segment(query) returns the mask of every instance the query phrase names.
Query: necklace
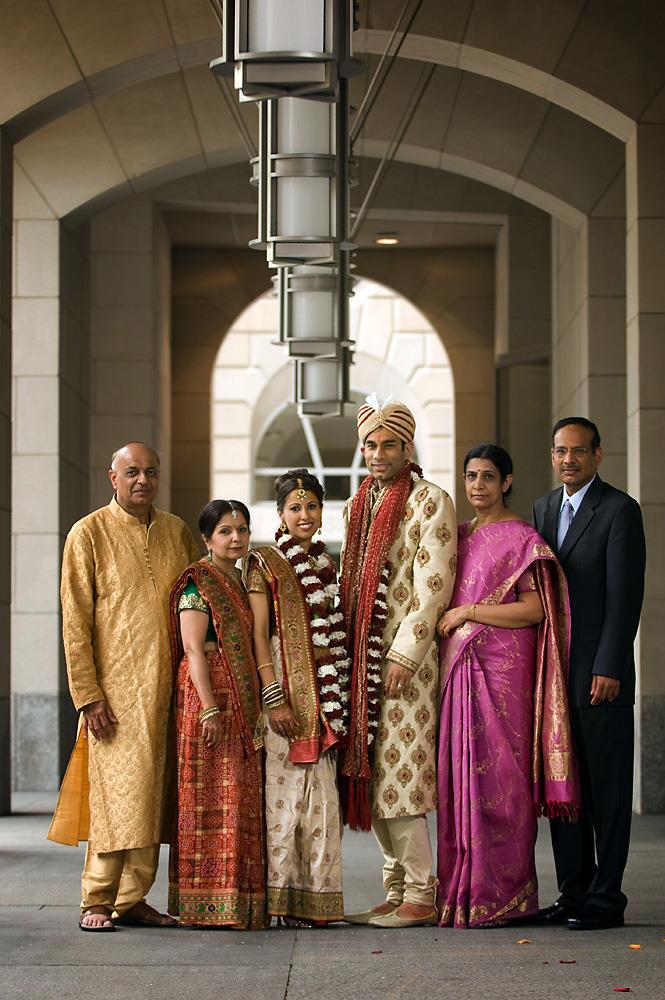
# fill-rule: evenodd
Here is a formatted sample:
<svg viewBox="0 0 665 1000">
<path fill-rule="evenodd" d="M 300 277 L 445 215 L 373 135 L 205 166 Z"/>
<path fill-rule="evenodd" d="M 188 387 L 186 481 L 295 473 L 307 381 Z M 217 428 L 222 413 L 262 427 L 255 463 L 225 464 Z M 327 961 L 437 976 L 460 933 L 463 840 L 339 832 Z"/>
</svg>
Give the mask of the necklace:
<svg viewBox="0 0 665 1000">
<path fill-rule="evenodd" d="M 338 592 L 334 565 L 321 541 L 313 543 L 307 554 L 290 534 L 278 532 L 276 536 L 277 547 L 291 565 L 303 590 L 310 617 L 310 635 L 317 654 L 316 660 L 320 705 L 333 731 L 338 734 L 345 734 L 347 730 L 350 661 L 347 656 L 346 639 L 342 613 L 333 609 Z"/>
<path fill-rule="evenodd" d="M 510 520 L 513 518 L 507 518 L 504 516 L 499 516 L 491 520 L 486 521 L 481 524 L 478 523 L 477 514 L 470 522 L 471 527 L 470 534 L 474 533 L 482 527 L 486 527 L 500 522 L 504 520 Z"/>
</svg>

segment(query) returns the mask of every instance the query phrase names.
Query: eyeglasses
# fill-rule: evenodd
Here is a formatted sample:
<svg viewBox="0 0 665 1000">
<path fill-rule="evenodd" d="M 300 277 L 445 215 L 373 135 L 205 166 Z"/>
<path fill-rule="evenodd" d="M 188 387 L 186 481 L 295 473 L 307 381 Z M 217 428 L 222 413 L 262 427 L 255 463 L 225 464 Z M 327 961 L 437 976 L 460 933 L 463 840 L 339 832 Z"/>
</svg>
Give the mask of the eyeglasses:
<svg viewBox="0 0 665 1000">
<path fill-rule="evenodd" d="M 554 456 L 558 458 L 565 458 L 568 454 L 572 454 L 576 458 L 583 458 L 592 450 L 586 446 L 580 446 L 569 448 L 565 448 L 560 446 L 552 449 Z"/>
</svg>

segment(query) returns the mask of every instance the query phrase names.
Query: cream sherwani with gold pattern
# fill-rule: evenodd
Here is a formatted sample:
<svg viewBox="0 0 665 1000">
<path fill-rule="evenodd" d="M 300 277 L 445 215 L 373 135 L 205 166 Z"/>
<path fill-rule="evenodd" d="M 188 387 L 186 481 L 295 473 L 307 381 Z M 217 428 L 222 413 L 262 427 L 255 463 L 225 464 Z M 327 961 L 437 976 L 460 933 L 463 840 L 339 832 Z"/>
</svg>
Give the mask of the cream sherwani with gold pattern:
<svg viewBox="0 0 665 1000">
<path fill-rule="evenodd" d="M 456 565 L 456 522 L 453 504 L 449 496 L 436 485 L 422 479 L 413 485 L 398 533 L 389 554 L 389 586 L 387 596 L 388 614 L 383 636 L 383 669 L 384 679 L 390 662 L 395 662 L 412 670 L 412 680 L 398 698 L 382 699 L 373 763 L 372 806 L 373 818 L 381 820 L 420 815 L 436 808 L 436 756 L 439 690 L 438 640 L 435 630 L 438 619 L 446 609 L 452 595 Z M 390 486 L 376 492 L 372 514 L 375 515 Z M 346 524 L 351 506 L 349 500 L 344 511 Z"/>
<path fill-rule="evenodd" d="M 160 843 L 162 831 L 167 730 L 172 686 L 172 671 L 168 624 L 170 588 L 185 567 L 200 556 L 188 527 L 180 518 L 153 508 L 149 526 L 142 524 L 112 500 L 109 506 L 93 512 L 73 526 L 65 543 L 61 589 L 64 643 L 71 694 L 76 708 L 105 698 L 118 720 L 112 737 L 104 741 L 87 740 L 90 819 L 89 833 L 78 820 L 88 811 L 77 798 L 86 795 L 85 766 L 78 787 L 68 787 L 66 776 L 50 837 L 71 844 L 85 838 L 96 853 L 130 850 Z M 86 750 L 79 739 L 79 755 Z"/>
</svg>

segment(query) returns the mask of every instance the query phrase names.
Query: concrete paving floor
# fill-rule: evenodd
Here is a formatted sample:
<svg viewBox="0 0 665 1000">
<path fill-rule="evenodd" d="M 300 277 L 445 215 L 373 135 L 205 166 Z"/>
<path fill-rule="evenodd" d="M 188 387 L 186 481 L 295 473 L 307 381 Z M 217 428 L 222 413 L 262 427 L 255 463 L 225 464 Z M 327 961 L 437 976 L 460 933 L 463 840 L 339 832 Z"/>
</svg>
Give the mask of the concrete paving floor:
<svg viewBox="0 0 665 1000">
<path fill-rule="evenodd" d="M 203 1000 L 223 996 L 235 1000 L 318 1000 L 325 997 L 388 1000 L 404 997 L 462 1000 L 516 998 L 599 1000 L 618 996 L 614 989 L 625 986 L 639 1000 L 665 1000 L 665 817 L 635 817 L 631 854 L 625 882 L 630 901 L 626 928 L 576 934 L 564 928 L 511 928 L 480 931 L 460 931 L 436 928 L 390 931 L 341 925 L 323 930 L 274 929 L 251 933 L 220 931 L 125 929 L 109 935 L 82 934 L 77 927 L 79 877 L 84 850 L 61 847 L 44 840 L 54 797 L 21 795 L 15 802 L 15 815 L 0 818 L 0 997 L 24 1000 Z M 357 910 L 380 899 L 379 853 L 371 835 L 345 834 L 344 842 L 346 909 Z M 542 824 L 536 852 L 543 906 L 553 899 L 555 889 L 548 831 Z M 165 906 L 167 855 L 164 849 L 158 879 L 149 899 L 157 906 Z"/>
</svg>

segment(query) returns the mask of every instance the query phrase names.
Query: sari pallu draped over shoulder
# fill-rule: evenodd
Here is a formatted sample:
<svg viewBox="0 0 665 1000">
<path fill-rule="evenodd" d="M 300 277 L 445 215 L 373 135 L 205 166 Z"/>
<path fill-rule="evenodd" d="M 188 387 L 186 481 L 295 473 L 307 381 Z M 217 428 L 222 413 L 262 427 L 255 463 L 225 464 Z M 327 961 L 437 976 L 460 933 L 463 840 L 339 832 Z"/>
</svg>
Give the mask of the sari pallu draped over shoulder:
<svg viewBox="0 0 665 1000">
<path fill-rule="evenodd" d="M 537 629 L 535 675 L 533 695 L 533 737 L 531 779 L 533 804 L 537 815 L 575 819 L 581 807 L 578 775 L 568 709 L 567 676 L 570 639 L 570 616 L 567 586 L 563 572 L 550 548 L 529 524 L 516 520 L 500 522 L 481 530 L 493 532 L 491 541 L 481 553 L 481 531 L 460 540 L 458 578 L 451 606 L 466 603 L 499 605 L 507 602 L 521 576 L 531 568 L 544 613 L 544 619 Z M 494 627 L 468 621 L 457 629 L 442 647 L 441 668 L 442 696 L 456 665 L 469 645 L 479 639 L 485 631 Z M 472 576 L 464 569 L 465 548 L 474 548 Z M 466 575 L 464 595 L 457 594 L 462 575 Z"/>
<path fill-rule="evenodd" d="M 191 579 L 209 606 L 220 651 L 229 668 L 229 681 L 232 704 L 246 756 L 253 754 L 263 746 L 263 721 L 258 680 L 251 639 L 253 619 L 251 611 L 228 578 L 209 563 L 198 562 L 188 567 L 175 583 L 171 596 L 171 640 L 173 668 L 177 671 L 184 652 L 179 627 L 179 601 L 185 587 Z"/>
<path fill-rule="evenodd" d="M 515 519 L 487 525 L 470 534 L 468 524 L 459 528 L 458 573 L 451 604 L 455 607 L 476 603 L 477 607 L 515 604 L 520 591 L 536 589 L 545 615 L 541 625 L 516 628 L 494 626 L 468 621 L 442 642 L 442 694 L 437 781 L 439 797 L 437 831 L 440 923 L 445 926 L 480 926 L 531 915 L 538 909 L 537 882 L 534 853 L 538 814 L 574 819 L 580 808 L 579 788 L 566 693 L 566 678 L 569 641 L 569 611 L 565 578 L 551 550 L 530 525 Z"/>
<path fill-rule="evenodd" d="M 339 738 L 332 729 L 321 708 L 317 676 L 317 663 L 311 636 L 310 616 L 303 589 L 292 567 L 286 558 L 272 546 L 251 550 L 249 560 L 255 560 L 270 583 L 280 649 L 285 694 L 298 723 L 299 737 L 289 742 L 289 760 L 295 764 L 316 763 L 324 752 L 339 743 Z"/>
</svg>

